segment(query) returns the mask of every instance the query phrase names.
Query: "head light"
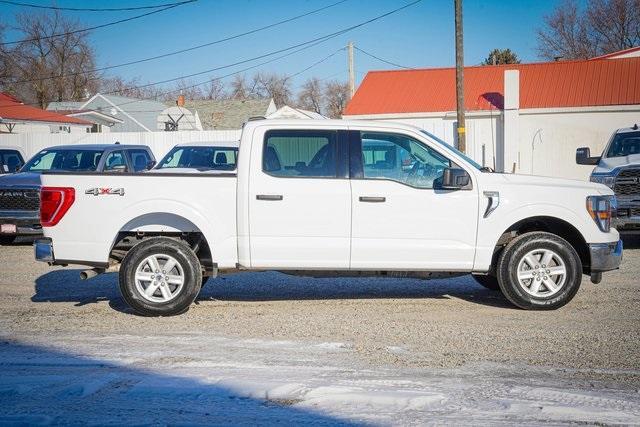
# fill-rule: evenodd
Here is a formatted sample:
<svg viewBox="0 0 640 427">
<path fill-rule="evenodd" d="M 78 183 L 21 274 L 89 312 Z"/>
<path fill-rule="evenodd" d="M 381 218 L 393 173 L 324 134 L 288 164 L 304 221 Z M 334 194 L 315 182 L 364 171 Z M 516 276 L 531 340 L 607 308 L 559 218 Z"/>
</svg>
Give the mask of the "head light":
<svg viewBox="0 0 640 427">
<path fill-rule="evenodd" d="M 596 223 L 599 229 L 604 232 L 610 232 L 611 220 L 615 211 L 617 208 L 617 202 L 615 196 L 587 196 L 586 206 L 587 210 L 592 218 Z"/>
<path fill-rule="evenodd" d="M 596 183 L 600 183 L 605 185 L 613 189 L 615 182 L 615 176 L 611 175 L 600 175 L 592 174 L 590 177 L 590 181 Z"/>
</svg>

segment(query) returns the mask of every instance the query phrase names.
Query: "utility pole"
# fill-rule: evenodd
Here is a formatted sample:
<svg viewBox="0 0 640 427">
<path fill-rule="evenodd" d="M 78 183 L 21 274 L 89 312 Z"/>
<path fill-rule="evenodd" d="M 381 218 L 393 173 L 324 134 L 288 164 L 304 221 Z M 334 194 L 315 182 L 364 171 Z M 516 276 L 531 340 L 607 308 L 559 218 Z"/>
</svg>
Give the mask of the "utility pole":
<svg viewBox="0 0 640 427">
<path fill-rule="evenodd" d="M 458 145 L 458 149 L 464 153 L 466 152 L 466 131 L 465 126 L 464 103 L 463 66 L 464 68 L 463 49 L 463 31 L 462 8 L 462 0 L 454 0 L 455 10 L 455 40 L 456 62 L 456 87 L 457 109 L 457 123 Z"/>
<path fill-rule="evenodd" d="M 349 99 L 352 98 L 355 92 L 355 78 L 354 61 L 354 57 L 353 42 L 349 42 L 347 46 L 348 56 L 348 62 L 349 84 Z"/>
</svg>

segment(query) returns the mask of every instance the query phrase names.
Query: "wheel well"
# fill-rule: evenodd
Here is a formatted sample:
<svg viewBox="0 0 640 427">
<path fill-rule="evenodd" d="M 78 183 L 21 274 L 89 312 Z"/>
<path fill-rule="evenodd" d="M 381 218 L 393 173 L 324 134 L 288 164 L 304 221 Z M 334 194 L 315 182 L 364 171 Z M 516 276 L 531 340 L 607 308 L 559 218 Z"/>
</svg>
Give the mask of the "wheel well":
<svg viewBox="0 0 640 427">
<path fill-rule="evenodd" d="M 509 227 L 500 237 L 494 251 L 492 262 L 492 266 L 497 265 L 497 258 L 504 247 L 514 238 L 519 235 L 530 232 L 539 231 L 552 233 L 564 239 L 569 242 L 579 255 L 583 268 L 583 272 L 588 272 L 590 267 L 590 254 L 588 244 L 580 232 L 571 224 L 565 221 L 554 217 L 540 216 L 538 217 L 532 217 L 521 220 Z"/>
<path fill-rule="evenodd" d="M 161 236 L 183 241 L 187 243 L 195 253 L 199 260 L 204 271 L 204 275 L 210 275 L 215 274 L 217 266 L 212 259 L 212 254 L 209 245 L 202 232 L 144 232 L 122 231 L 118 233 L 109 256 L 109 264 L 120 264 L 129 250 L 139 243 L 146 239 L 153 237 Z"/>
</svg>

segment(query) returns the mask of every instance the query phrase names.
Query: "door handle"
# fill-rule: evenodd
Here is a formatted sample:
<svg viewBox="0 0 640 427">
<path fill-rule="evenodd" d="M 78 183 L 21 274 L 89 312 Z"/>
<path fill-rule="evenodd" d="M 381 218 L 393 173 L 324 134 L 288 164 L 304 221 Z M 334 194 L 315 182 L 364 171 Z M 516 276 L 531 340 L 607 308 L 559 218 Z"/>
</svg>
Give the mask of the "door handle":
<svg viewBox="0 0 640 427">
<path fill-rule="evenodd" d="M 281 195 L 268 195 L 260 194 L 255 196 L 257 200 L 270 201 L 279 201 L 283 200 L 283 196 Z"/>
<path fill-rule="evenodd" d="M 382 203 L 386 201 L 386 197 L 376 197 L 364 196 L 360 196 L 359 199 L 360 202 L 380 203 Z"/>
</svg>

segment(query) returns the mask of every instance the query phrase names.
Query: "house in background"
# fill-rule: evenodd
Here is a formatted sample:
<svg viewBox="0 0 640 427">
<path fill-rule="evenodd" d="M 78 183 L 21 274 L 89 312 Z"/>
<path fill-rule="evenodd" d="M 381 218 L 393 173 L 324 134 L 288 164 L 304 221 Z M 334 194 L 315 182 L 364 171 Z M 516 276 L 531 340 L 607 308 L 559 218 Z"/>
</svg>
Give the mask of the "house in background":
<svg viewBox="0 0 640 427">
<path fill-rule="evenodd" d="M 292 107 L 285 105 L 274 112 L 266 116 L 267 119 L 326 119 L 328 118 L 317 112 Z"/>
<path fill-rule="evenodd" d="M 203 127 L 197 111 L 193 112 L 185 107 L 185 99 L 184 95 L 180 95 L 176 101 L 176 105 L 167 107 L 157 118 L 157 126 L 156 130 L 161 131 L 202 131 Z"/>
<path fill-rule="evenodd" d="M 30 105 L 26 105 L 16 98 L 6 93 L 0 93 L 0 133 L 75 133 L 79 132 L 86 133 L 94 124 L 79 117 L 72 117 L 63 115 L 56 112 L 44 110 Z"/>
<path fill-rule="evenodd" d="M 262 99 L 234 100 L 185 100 L 184 107 L 195 115 L 197 115 L 203 130 L 236 130 L 241 129 L 244 123 L 252 117 L 266 117 L 273 113 L 277 110 L 273 99 L 269 98 Z"/>
<path fill-rule="evenodd" d="M 579 61 L 464 67 L 464 101 L 466 125 L 466 153 L 479 163 L 503 171 L 583 179 L 587 179 L 591 168 L 575 164 L 575 149 L 586 145 L 595 153 L 601 153 L 615 129 L 632 126 L 640 121 L 640 57 L 626 57 L 632 52 L 622 52 L 620 59 L 611 54 L 607 58 Z M 452 146 L 457 146 L 457 131 L 455 77 L 455 68 L 434 68 L 409 70 L 369 72 L 344 111 L 343 118 L 358 119 L 387 120 L 412 124 L 433 134 Z"/>
<path fill-rule="evenodd" d="M 59 110 L 64 111 L 73 110 L 79 112 L 85 112 L 97 119 L 99 114 L 102 114 L 101 119 L 106 120 L 113 118 L 118 119 L 110 125 L 105 123 L 108 129 L 101 123 L 93 123 L 96 124 L 101 124 L 101 131 L 122 132 L 152 132 L 157 130 L 157 125 L 158 115 L 162 113 L 166 108 L 164 104 L 157 101 L 140 99 L 111 95 L 97 93 L 86 101 L 77 103 L 73 102 L 65 102 L 59 103 L 53 102 L 49 104 L 48 109 L 55 111 Z"/>
<path fill-rule="evenodd" d="M 100 111 L 98 111 L 87 109 L 80 109 L 84 102 L 64 101 L 59 102 L 51 102 L 47 107 L 47 111 L 54 111 L 65 116 L 81 118 L 92 123 L 92 127 L 87 131 L 91 133 L 98 133 L 109 132 L 114 125 L 123 123 L 123 120 Z"/>
</svg>

